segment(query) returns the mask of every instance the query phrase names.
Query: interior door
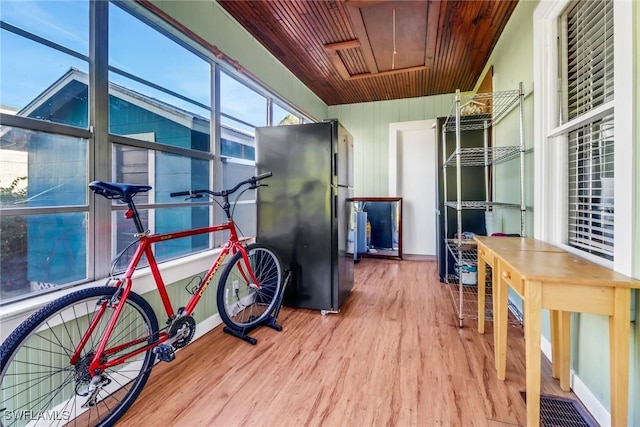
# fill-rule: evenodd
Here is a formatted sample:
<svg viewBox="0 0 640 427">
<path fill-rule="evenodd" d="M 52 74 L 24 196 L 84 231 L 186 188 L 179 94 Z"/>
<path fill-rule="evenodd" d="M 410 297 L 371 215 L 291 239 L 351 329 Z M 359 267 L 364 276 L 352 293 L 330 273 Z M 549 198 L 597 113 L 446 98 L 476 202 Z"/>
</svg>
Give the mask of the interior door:
<svg viewBox="0 0 640 427">
<path fill-rule="evenodd" d="M 390 197 L 403 197 L 403 254 L 416 255 L 436 256 L 436 188 L 437 184 L 436 155 L 435 120 L 424 120 L 420 121 L 396 123 L 390 124 Z"/>
</svg>

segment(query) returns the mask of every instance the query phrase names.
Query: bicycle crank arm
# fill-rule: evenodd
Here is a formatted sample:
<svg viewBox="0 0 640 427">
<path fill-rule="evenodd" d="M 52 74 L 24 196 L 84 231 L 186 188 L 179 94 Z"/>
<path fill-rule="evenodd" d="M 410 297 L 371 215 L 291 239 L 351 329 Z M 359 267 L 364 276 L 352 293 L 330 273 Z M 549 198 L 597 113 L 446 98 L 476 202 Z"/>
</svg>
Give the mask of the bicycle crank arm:
<svg viewBox="0 0 640 427">
<path fill-rule="evenodd" d="M 172 346 L 178 341 L 189 336 L 191 334 L 191 330 L 187 327 L 182 327 L 171 337 L 166 340 L 163 344 Z"/>
</svg>

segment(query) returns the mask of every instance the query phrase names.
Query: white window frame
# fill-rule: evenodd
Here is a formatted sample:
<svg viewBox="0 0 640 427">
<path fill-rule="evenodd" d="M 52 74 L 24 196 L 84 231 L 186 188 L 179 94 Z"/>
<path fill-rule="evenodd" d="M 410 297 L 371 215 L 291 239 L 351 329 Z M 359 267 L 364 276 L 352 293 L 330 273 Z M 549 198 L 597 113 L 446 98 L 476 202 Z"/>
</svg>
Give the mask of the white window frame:
<svg viewBox="0 0 640 427">
<path fill-rule="evenodd" d="M 585 253 L 567 245 L 567 189 L 566 182 L 568 161 L 565 141 L 563 136 L 571 127 L 559 125 L 558 86 L 557 72 L 558 68 L 558 21 L 571 1 L 564 0 L 552 2 L 540 2 L 534 13 L 534 85 L 536 89 L 534 104 L 534 237 L 562 247 L 566 250 L 627 275 L 633 275 L 634 202 L 636 187 L 633 178 L 634 150 L 634 106 L 633 101 L 638 83 L 633 80 L 633 5 L 631 1 L 614 1 L 614 101 L 601 107 L 614 113 L 615 142 L 614 167 L 615 171 L 614 184 L 615 193 L 614 262 L 608 261 Z"/>
</svg>

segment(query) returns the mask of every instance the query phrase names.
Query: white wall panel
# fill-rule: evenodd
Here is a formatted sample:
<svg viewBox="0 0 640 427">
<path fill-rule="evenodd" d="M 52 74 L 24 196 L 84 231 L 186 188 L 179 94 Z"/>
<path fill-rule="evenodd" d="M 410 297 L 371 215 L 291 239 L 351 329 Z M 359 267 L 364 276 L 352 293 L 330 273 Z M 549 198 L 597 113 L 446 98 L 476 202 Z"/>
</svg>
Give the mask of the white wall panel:
<svg viewBox="0 0 640 427">
<path fill-rule="evenodd" d="M 453 94 L 397 100 L 354 104 L 328 107 L 328 116 L 338 118 L 354 137 L 355 173 L 355 196 L 388 197 L 389 173 L 388 159 L 389 145 L 389 123 L 434 119 L 447 115 L 454 99 Z"/>
</svg>

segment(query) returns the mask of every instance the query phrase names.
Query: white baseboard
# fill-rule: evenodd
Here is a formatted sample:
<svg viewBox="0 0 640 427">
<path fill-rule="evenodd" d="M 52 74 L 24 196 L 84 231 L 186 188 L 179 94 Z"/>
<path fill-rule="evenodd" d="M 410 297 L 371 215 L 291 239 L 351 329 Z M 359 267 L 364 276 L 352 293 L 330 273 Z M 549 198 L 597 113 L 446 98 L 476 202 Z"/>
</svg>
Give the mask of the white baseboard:
<svg viewBox="0 0 640 427">
<path fill-rule="evenodd" d="M 602 427 L 611 427 L 611 418 L 610 414 L 606 408 L 591 391 L 581 380 L 579 376 L 572 370 L 571 373 L 571 387 L 573 391 L 585 407 L 598 423 Z"/>
<path fill-rule="evenodd" d="M 194 336 L 193 341 L 201 337 L 208 332 L 214 329 L 214 328 L 222 323 L 221 319 L 218 313 L 205 319 L 196 325 L 196 332 Z"/>
<path fill-rule="evenodd" d="M 542 353 L 546 356 L 548 360 L 552 361 L 552 356 L 551 345 L 550 340 L 549 342 L 543 334 L 541 337 L 541 347 Z"/>
<path fill-rule="evenodd" d="M 570 374 L 570 386 L 575 395 L 598 423 L 602 427 L 611 427 L 611 417 L 609 412 L 607 409 L 591 391 L 575 372 L 572 368 Z M 541 338 L 541 348 L 544 355 L 552 362 L 551 349 L 551 344 L 543 335 Z"/>
</svg>

